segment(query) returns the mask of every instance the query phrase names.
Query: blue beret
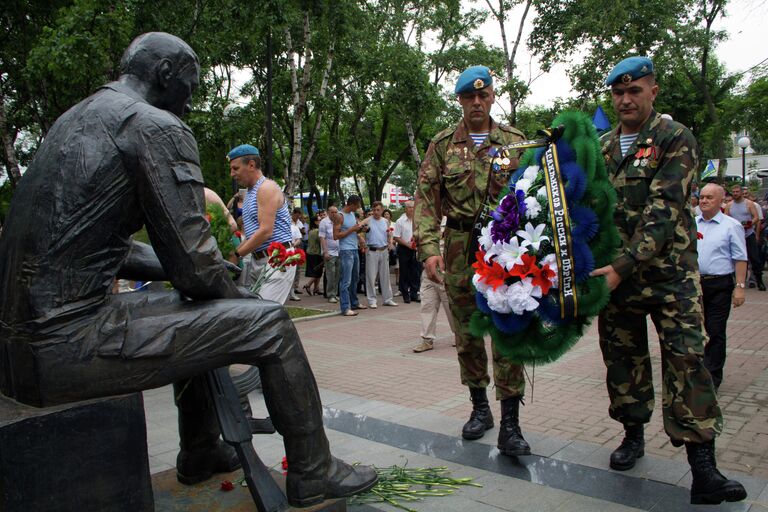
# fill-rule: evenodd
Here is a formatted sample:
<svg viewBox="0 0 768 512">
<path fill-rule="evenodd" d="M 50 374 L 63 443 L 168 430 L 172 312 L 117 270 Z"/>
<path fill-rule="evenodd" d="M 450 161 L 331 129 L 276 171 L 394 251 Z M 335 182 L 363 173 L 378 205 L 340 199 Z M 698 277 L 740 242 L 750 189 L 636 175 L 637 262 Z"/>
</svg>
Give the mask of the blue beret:
<svg viewBox="0 0 768 512">
<path fill-rule="evenodd" d="M 260 155 L 259 151 L 256 147 L 249 144 L 244 144 L 236 147 L 229 152 L 227 156 L 227 162 L 237 158 L 248 155 Z"/>
<path fill-rule="evenodd" d="M 654 73 L 654 68 L 653 63 L 649 58 L 636 56 L 627 58 L 618 63 L 613 69 L 604 82 L 608 87 L 617 82 L 628 83 L 642 77 Z"/>
<path fill-rule="evenodd" d="M 455 94 L 461 94 L 475 91 L 492 85 L 493 81 L 489 69 L 484 66 L 473 66 L 466 69 L 458 78 L 455 88 Z"/>
</svg>

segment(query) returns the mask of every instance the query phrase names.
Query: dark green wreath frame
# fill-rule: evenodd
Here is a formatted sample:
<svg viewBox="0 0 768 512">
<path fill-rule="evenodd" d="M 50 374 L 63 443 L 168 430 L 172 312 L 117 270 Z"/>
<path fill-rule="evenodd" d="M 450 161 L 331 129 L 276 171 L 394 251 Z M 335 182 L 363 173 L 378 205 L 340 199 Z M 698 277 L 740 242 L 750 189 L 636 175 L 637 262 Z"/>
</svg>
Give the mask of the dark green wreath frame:
<svg viewBox="0 0 768 512">
<path fill-rule="evenodd" d="M 570 322 L 559 325 L 548 324 L 537 316 L 525 330 L 516 334 L 508 334 L 497 330 L 490 315 L 476 311 L 471 318 L 469 327 L 473 335 L 481 337 L 489 333 L 497 351 L 511 361 L 522 364 L 526 363 L 541 364 L 551 362 L 559 358 L 577 342 L 593 319 L 608 302 L 610 295 L 604 277 L 591 277 L 577 285 L 577 294 L 579 315 Z M 583 169 L 587 178 L 587 189 L 582 199 L 577 204 L 591 209 L 597 216 L 600 228 L 598 234 L 588 243 L 597 268 L 607 265 L 613 260 L 621 242 L 613 217 L 616 201 L 616 192 L 608 179 L 597 133 L 590 118 L 584 112 L 566 111 L 558 115 L 553 122 L 553 126 L 565 125 L 565 130 L 562 138 L 569 144 L 576 154 L 576 161 Z M 520 169 L 534 164 L 536 149 L 528 149 L 520 160 Z"/>
</svg>

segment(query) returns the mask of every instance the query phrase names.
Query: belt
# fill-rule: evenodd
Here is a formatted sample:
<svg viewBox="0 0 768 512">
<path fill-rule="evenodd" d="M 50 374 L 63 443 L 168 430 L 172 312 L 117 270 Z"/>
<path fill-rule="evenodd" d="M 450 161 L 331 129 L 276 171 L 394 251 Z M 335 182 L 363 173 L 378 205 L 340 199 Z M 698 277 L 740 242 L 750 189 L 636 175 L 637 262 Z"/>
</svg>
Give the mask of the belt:
<svg viewBox="0 0 768 512">
<path fill-rule="evenodd" d="M 265 250 L 256 251 L 252 253 L 254 259 L 258 260 L 269 256 L 267 249 L 263 249 Z M 289 242 L 277 242 L 287 248 L 291 248 L 293 243 Z"/>
<path fill-rule="evenodd" d="M 455 230 L 467 232 L 472 232 L 474 228 L 473 221 L 470 220 L 466 221 L 461 221 L 451 218 L 447 218 L 446 227 L 450 229 Z"/>
<path fill-rule="evenodd" d="M 383 251 L 388 249 L 389 248 L 385 246 L 379 247 L 368 246 L 369 251 L 370 250 L 377 251 Z"/>
<path fill-rule="evenodd" d="M 700 275 L 701 279 L 705 281 L 710 280 L 727 278 L 732 279 L 734 275 L 730 274 L 725 274 L 723 275 Z"/>
</svg>

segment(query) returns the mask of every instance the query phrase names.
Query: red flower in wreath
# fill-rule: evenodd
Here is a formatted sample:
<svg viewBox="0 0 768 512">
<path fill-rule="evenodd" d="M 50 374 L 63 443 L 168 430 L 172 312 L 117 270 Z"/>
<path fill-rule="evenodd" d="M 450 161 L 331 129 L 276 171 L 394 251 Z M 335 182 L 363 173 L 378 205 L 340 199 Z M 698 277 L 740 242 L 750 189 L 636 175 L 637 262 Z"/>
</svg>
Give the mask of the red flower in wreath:
<svg viewBox="0 0 768 512">
<path fill-rule="evenodd" d="M 537 270 L 532 279 L 532 284 L 541 288 L 543 294 L 546 295 L 552 286 L 552 280 L 557 274 L 548 264 L 544 264 L 541 268 L 537 266 Z"/>
<path fill-rule="evenodd" d="M 494 290 L 505 283 L 506 278 L 509 277 L 509 273 L 499 264 L 494 260 L 490 265 L 486 264 L 484 258 L 485 252 L 479 250 L 476 254 L 476 262 L 472 265 L 478 275 L 481 275 L 480 280 L 491 286 Z"/>
<path fill-rule="evenodd" d="M 539 269 L 536 263 L 536 257 L 529 254 L 523 254 L 521 257 L 523 264 L 515 264 L 509 272 L 509 275 L 518 277 L 522 279 L 529 276 L 533 276 L 539 273 Z"/>
</svg>

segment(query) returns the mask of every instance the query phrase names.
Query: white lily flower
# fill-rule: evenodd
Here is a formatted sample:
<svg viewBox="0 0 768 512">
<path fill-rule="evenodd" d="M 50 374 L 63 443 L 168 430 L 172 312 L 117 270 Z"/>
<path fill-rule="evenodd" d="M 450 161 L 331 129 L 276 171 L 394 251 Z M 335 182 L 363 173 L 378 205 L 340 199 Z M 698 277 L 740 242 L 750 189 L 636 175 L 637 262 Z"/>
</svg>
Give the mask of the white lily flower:
<svg viewBox="0 0 768 512">
<path fill-rule="evenodd" d="M 532 184 L 531 180 L 525 179 L 526 178 L 521 178 L 516 182 L 515 186 L 515 190 L 518 191 L 522 191 L 526 195 L 528 190 Z"/>
<path fill-rule="evenodd" d="M 486 253 L 489 250 L 493 244 L 493 241 L 491 237 L 491 229 L 494 221 L 490 221 L 487 226 L 485 226 L 481 229 L 481 233 L 478 239 L 479 244 Z"/>
<path fill-rule="evenodd" d="M 532 278 L 526 278 L 511 285 L 506 292 L 506 296 L 509 307 L 511 311 L 518 315 L 522 314 L 526 311 L 532 311 L 538 308 L 539 304 L 535 298 L 540 298 L 542 294 L 540 287 L 532 285 Z"/>
<path fill-rule="evenodd" d="M 531 166 L 527 167 L 523 174 L 523 178 L 528 180 L 531 182 L 535 181 L 539 173 L 541 167 L 533 165 L 535 166 Z"/>
<path fill-rule="evenodd" d="M 542 207 L 538 201 L 536 197 L 528 196 L 524 200 L 526 207 L 525 216 L 530 219 L 536 218 L 542 212 Z"/>
<path fill-rule="evenodd" d="M 532 224 L 528 222 L 525 227 L 525 230 L 519 230 L 515 233 L 523 239 L 523 247 L 530 246 L 536 251 L 539 251 L 541 242 L 550 239 L 546 236 L 542 236 L 542 233 L 546 226 L 543 222 L 534 228 Z"/>
<path fill-rule="evenodd" d="M 497 244 L 495 245 L 497 252 L 497 260 L 508 272 L 515 264 L 523 264 L 522 255 L 526 253 L 526 245 L 520 246 L 517 237 L 512 236 L 509 243 Z"/>
<path fill-rule="evenodd" d="M 500 285 L 495 291 L 490 287 L 485 295 L 487 299 L 489 307 L 494 311 L 504 314 L 512 311 L 511 307 L 508 300 L 508 287 L 505 285 Z"/>
</svg>

